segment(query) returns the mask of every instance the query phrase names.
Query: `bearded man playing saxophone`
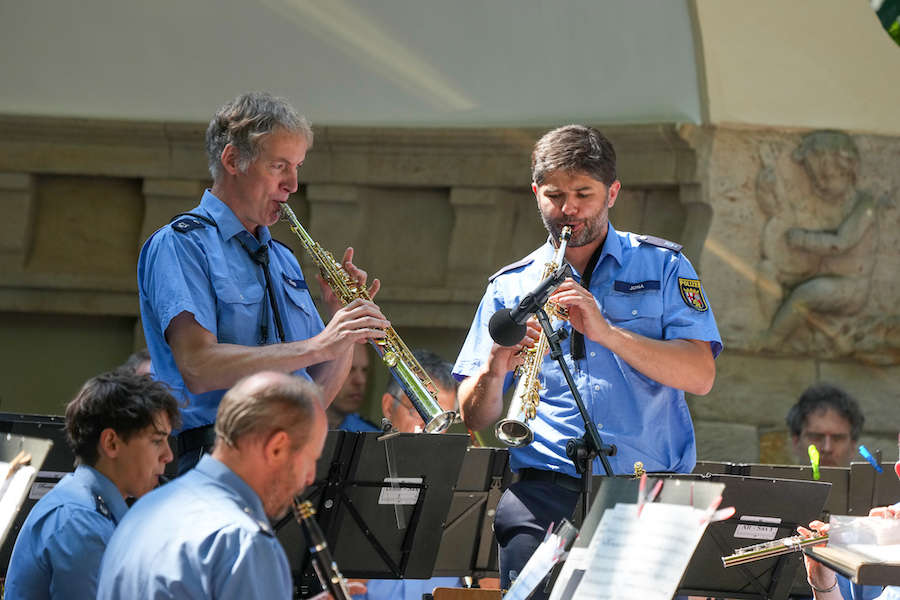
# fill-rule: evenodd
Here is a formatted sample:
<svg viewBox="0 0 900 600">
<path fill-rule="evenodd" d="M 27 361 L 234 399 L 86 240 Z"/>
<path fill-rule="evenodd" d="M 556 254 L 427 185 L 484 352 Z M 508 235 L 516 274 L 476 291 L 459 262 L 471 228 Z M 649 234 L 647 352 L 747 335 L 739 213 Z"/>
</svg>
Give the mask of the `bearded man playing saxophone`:
<svg viewBox="0 0 900 600">
<path fill-rule="evenodd" d="M 555 243 L 566 224 L 573 229 L 564 257 L 575 272 L 549 298 L 568 310 L 568 337 L 561 346 L 586 406 L 605 443 L 617 445 L 618 453 L 609 460 L 616 474 L 632 473 L 635 461 L 642 461 L 647 471 L 691 472 L 696 460 L 694 433 L 683 391 L 701 395 L 710 392 L 715 376 L 715 358 L 722 349 L 721 339 L 698 278 L 688 259 L 680 253 L 681 246 L 658 238 L 617 231 L 609 224 L 608 213 L 620 192 L 614 147 L 598 130 L 574 124 L 547 132 L 536 144 L 532 156 L 532 188 L 545 226 Z M 537 417 L 529 423 L 535 437 L 532 444 L 510 450 L 512 470 L 519 472 L 519 481 L 508 489 L 497 508 L 494 528 L 500 547 L 501 586 L 506 589 L 543 538 L 549 524 L 572 516 L 582 484 L 565 452 L 566 440 L 584 435 L 584 425 L 558 364 L 546 356 L 542 367 L 543 383 Z M 523 359 L 516 353 L 539 335 L 533 324 L 527 337 L 517 346 L 506 348 L 493 343 L 487 331 L 490 318 L 497 310 L 513 307 L 539 283 L 545 263 L 552 259 L 555 247 L 549 242 L 493 275 L 455 366 L 453 375 L 462 380 L 459 390 L 461 413 L 468 427 L 476 431 L 491 425 L 502 416 L 502 393 L 512 382 L 512 371 Z M 603 473 L 599 461 L 595 461 L 594 473 Z"/>
<path fill-rule="evenodd" d="M 374 302 L 358 299 L 341 308 L 339 300 L 325 288 L 322 297 L 333 316 L 326 327 L 319 316 L 296 258 L 288 248 L 272 239 L 268 228 L 279 220 L 281 206 L 298 187 L 298 171 L 314 138 L 309 123 L 284 100 L 264 93 L 245 93 L 222 107 L 212 119 L 206 133 L 206 150 L 214 185 L 204 193 L 199 206 L 154 233 L 143 245 L 137 267 L 142 322 L 152 361 L 152 376 L 169 384 L 177 398 L 186 402 L 182 412 L 184 429 L 178 437 L 179 474 L 190 468 L 210 449 L 215 438 L 212 424 L 224 391 L 245 376 L 264 370 L 292 373 L 320 384 L 324 404 L 329 405 L 349 372 L 354 344 L 381 337 L 389 323 Z M 348 247 L 341 264 L 361 288 L 365 286 L 367 275 L 352 264 L 353 250 Z M 375 279 L 368 293 L 373 297 L 380 286 Z"/>
</svg>

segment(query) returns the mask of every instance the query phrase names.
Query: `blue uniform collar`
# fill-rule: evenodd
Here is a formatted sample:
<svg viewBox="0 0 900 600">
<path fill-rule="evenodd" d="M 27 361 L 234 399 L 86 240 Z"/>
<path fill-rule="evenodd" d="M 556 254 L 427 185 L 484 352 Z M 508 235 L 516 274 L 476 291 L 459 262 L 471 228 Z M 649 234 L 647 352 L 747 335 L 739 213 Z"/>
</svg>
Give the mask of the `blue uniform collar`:
<svg viewBox="0 0 900 600">
<path fill-rule="evenodd" d="M 238 475 L 222 462 L 209 455 L 204 455 L 194 469 L 213 480 L 223 484 L 238 496 L 244 508 L 249 510 L 252 517 L 262 525 L 268 526 L 269 521 L 259 495 Z"/>
<path fill-rule="evenodd" d="M 247 236 L 241 236 L 248 238 L 256 243 L 256 239 L 243 225 L 229 206 L 216 197 L 210 190 L 206 188 L 201 200 L 200 209 L 210 216 L 216 223 L 220 234 L 223 240 L 227 241 L 242 232 L 246 232 Z M 260 226 L 258 230 L 258 241 L 259 245 L 267 244 L 271 237 L 268 227 Z"/>
<path fill-rule="evenodd" d="M 99 498 L 111 514 L 112 520 L 116 523 L 121 521 L 128 509 L 121 492 L 109 478 L 94 468 L 87 465 L 79 465 L 73 475 L 74 480 L 89 490 L 95 501 Z"/>
</svg>

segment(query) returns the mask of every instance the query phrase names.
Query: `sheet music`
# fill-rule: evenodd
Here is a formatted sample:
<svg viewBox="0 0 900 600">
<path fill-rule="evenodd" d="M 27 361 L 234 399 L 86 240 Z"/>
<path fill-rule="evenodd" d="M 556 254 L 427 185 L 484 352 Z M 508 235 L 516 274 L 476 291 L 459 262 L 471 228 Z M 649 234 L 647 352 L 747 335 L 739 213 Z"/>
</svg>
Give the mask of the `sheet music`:
<svg viewBox="0 0 900 600">
<path fill-rule="evenodd" d="M 688 506 L 658 503 L 645 504 L 639 518 L 637 504 L 619 504 L 605 511 L 589 548 L 588 566 L 573 599 L 669 600 L 674 596 L 679 582 L 706 527 L 705 511 Z"/>
</svg>

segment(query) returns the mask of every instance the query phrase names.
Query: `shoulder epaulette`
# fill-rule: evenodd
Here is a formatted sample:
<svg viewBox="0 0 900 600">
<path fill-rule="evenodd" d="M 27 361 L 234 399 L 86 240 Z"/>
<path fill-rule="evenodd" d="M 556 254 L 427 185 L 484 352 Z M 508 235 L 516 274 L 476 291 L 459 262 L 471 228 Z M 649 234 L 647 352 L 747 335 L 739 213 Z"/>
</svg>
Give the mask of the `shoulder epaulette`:
<svg viewBox="0 0 900 600">
<path fill-rule="evenodd" d="M 683 247 L 682 245 L 659 237 L 648 235 L 638 235 L 637 238 L 640 242 L 677 252 L 681 251 Z"/>
<path fill-rule="evenodd" d="M 272 241 L 287 249 L 287 250 L 293 254 L 293 251 L 288 245 L 281 241 L 274 238 L 272 238 Z"/>
<path fill-rule="evenodd" d="M 519 267 L 525 266 L 532 263 L 535 259 L 532 257 L 527 257 L 520 260 L 505 266 L 500 269 L 488 278 L 489 282 L 491 282 L 497 277 L 509 271 Z"/>
<path fill-rule="evenodd" d="M 215 221 L 206 216 L 193 213 L 182 213 L 173 217 L 170 222 L 172 229 L 180 233 L 186 233 L 195 229 L 204 228 L 207 224 L 217 228 Z"/>
</svg>

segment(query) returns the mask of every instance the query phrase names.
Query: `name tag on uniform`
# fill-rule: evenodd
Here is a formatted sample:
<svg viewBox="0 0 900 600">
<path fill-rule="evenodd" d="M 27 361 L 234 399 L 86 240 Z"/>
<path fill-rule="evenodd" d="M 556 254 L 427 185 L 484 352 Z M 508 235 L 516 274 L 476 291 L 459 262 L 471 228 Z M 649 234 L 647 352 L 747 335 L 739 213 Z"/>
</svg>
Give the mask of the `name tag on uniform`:
<svg viewBox="0 0 900 600">
<path fill-rule="evenodd" d="M 306 281 L 302 279 L 294 279 L 287 276 L 286 274 L 282 273 L 283 278 L 288 285 L 296 289 L 304 290 L 309 288 Z"/>
<path fill-rule="evenodd" d="M 640 282 L 628 282 L 615 280 L 614 283 L 614 290 L 618 292 L 631 293 L 649 290 L 660 290 L 660 281 L 656 280 L 651 280 Z"/>
</svg>

